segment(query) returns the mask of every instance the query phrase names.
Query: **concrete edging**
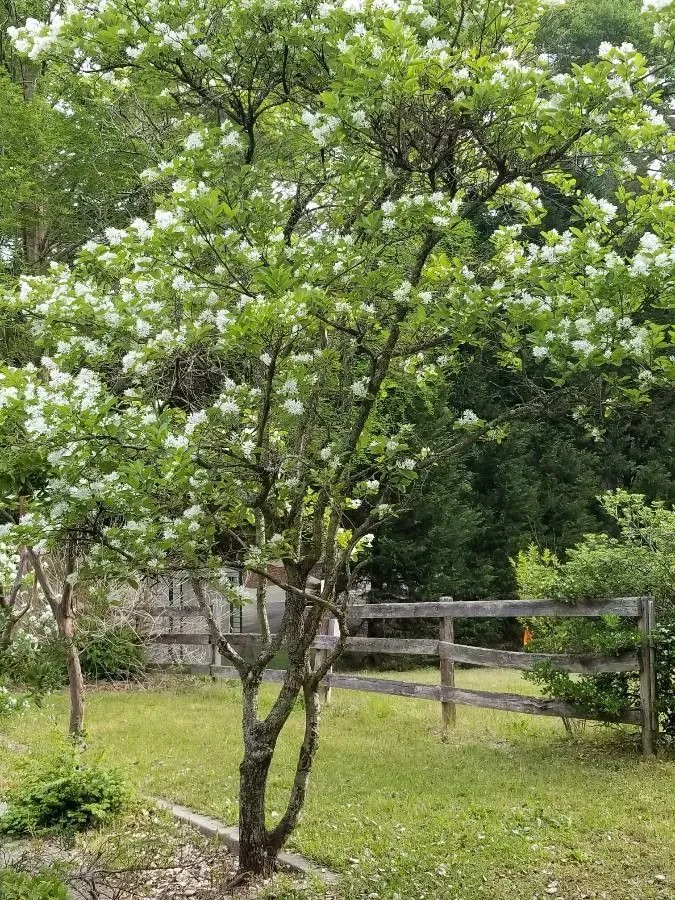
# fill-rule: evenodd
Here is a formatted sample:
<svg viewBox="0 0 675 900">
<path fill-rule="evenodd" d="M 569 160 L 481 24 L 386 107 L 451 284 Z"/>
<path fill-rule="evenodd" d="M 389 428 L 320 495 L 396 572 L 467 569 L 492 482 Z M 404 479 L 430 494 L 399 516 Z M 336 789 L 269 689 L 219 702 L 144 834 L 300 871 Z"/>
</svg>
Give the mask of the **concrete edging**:
<svg viewBox="0 0 675 900">
<path fill-rule="evenodd" d="M 153 802 L 161 809 L 165 810 L 176 819 L 187 824 L 207 837 L 225 841 L 232 853 L 238 855 L 239 841 L 238 826 L 228 826 L 212 817 L 196 813 L 185 807 L 160 798 L 152 798 Z M 287 851 L 281 851 L 278 857 L 279 863 L 295 872 L 316 877 L 327 884 L 336 884 L 340 876 L 336 873 L 317 865 L 302 855 Z"/>
</svg>

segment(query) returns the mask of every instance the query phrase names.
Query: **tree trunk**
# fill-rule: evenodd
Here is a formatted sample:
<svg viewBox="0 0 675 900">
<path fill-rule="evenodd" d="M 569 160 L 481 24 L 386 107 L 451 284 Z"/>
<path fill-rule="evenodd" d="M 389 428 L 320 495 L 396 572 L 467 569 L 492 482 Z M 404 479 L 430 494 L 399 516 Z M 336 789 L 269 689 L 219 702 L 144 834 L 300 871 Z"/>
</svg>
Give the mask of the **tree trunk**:
<svg viewBox="0 0 675 900">
<path fill-rule="evenodd" d="M 305 802 L 308 783 L 318 744 L 320 705 L 316 685 L 305 683 L 303 690 L 305 702 L 305 734 L 299 753 L 295 777 L 286 811 L 273 831 L 267 831 L 265 820 L 265 804 L 267 780 L 278 734 L 287 718 L 287 714 L 270 730 L 267 722 L 252 722 L 247 713 L 247 685 L 244 689 L 244 724 L 245 730 L 244 757 L 240 766 L 239 849 L 239 872 L 266 877 L 274 871 L 277 855 L 296 826 Z"/>
<path fill-rule="evenodd" d="M 74 736 L 82 734 L 84 721 L 84 684 L 79 654 L 75 640 L 75 608 L 73 591 L 76 578 L 76 553 L 75 542 L 70 538 L 67 547 L 67 559 L 61 594 L 57 595 L 45 570 L 41 558 L 32 547 L 27 547 L 28 555 L 34 569 L 36 578 L 46 597 L 56 623 L 59 636 L 63 641 L 65 646 L 70 698 L 70 712 L 69 733 Z"/>
<path fill-rule="evenodd" d="M 258 697 L 265 666 L 264 661 L 242 674 L 242 720 L 244 744 L 244 756 L 240 766 L 239 822 L 239 873 L 266 877 L 274 871 L 278 853 L 294 829 L 304 806 L 309 778 L 318 745 L 320 706 L 318 690 L 323 671 L 313 671 L 310 660 L 312 639 L 318 634 L 324 611 L 319 607 L 305 615 L 305 600 L 287 592 L 283 624 L 289 660 L 281 689 L 265 720 L 259 718 Z M 303 741 L 299 751 L 295 775 L 285 813 L 271 831 L 266 828 L 265 805 L 267 780 L 278 738 L 294 708 L 301 690 L 304 696 L 305 726 Z M 285 563 L 288 582 L 304 590 L 306 578 L 301 577 Z"/>
<path fill-rule="evenodd" d="M 242 724 L 244 747 L 244 754 L 240 767 L 239 816 L 239 873 L 266 876 L 272 873 L 276 857 L 271 853 L 265 818 L 265 803 L 267 779 L 274 750 L 274 743 L 265 724 L 258 719 L 258 700 L 261 678 L 249 673 L 242 681 Z"/>
<path fill-rule="evenodd" d="M 285 813 L 270 835 L 270 841 L 276 852 L 280 850 L 297 825 L 304 806 L 311 772 L 318 747 L 320 713 L 321 707 L 318 691 L 318 685 L 306 682 L 303 688 L 305 704 L 305 729 L 303 741 L 299 753 L 294 781 Z"/>
<path fill-rule="evenodd" d="M 74 638 L 74 622 L 70 616 L 58 623 L 59 633 L 66 643 L 66 655 L 69 688 L 70 706 L 69 735 L 76 736 L 82 733 L 84 722 L 85 696 L 84 682 L 78 650 Z"/>
<path fill-rule="evenodd" d="M 239 872 L 265 877 L 271 875 L 275 866 L 276 854 L 271 845 L 265 822 L 265 803 L 267 779 L 273 752 L 262 741 L 246 741 L 244 757 L 240 766 L 239 827 Z"/>
<path fill-rule="evenodd" d="M 31 271 L 39 271 L 43 266 L 48 237 L 48 232 L 44 222 L 44 207 L 38 196 L 35 200 L 24 205 L 22 212 L 21 236 L 23 249 L 23 263 Z M 19 63 L 15 75 L 22 85 L 24 102 L 29 103 L 35 94 L 36 84 L 39 68 L 23 58 Z"/>
</svg>

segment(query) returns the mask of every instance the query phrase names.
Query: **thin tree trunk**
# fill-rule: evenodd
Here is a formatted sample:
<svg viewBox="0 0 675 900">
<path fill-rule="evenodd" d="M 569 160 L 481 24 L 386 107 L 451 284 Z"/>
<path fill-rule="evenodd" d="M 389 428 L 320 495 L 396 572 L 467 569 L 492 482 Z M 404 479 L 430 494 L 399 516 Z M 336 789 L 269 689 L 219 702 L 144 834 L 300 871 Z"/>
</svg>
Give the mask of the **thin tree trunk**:
<svg viewBox="0 0 675 900">
<path fill-rule="evenodd" d="M 309 778 L 318 746 L 320 710 L 318 690 L 323 671 L 313 671 L 310 663 L 311 645 L 322 621 L 323 610 L 319 607 L 305 615 L 305 601 L 288 591 L 283 627 L 289 660 L 281 690 L 267 717 L 261 720 L 258 715 L 258 696 L 264 670 L 264 663 L 252 668 L 242 675 L 244 757 L 240 766 L 239 827 L 239 873 L 266 876 L 273 872 L 278 853 L 296 826 L 305 802 Z M 278 738 L 296 704 L 301 690 L 304 696 L 305 728 L 294 779 L 285 813 L 272 831 L 266 828 L 265 804 L 267 781 Z M 306 578 L 285 563 L 288 583 L 304 589 Z"/>
<path fill-rule="evenodd" d="M 82 733 L 84 724 L 85 692 L 82 670 L 79 656 L 79 652 L 74 639 L 74 623 L 71 616 L 63 621 L 63 626 L 59 625 L 59 632 L 66 642 L 66 655 L 69 688 L 70 706 L 69 735 L 76 736 Z"/>
<path fill-rule="evenodd" d="M 78 649 L 75 640 L 75 629 L 73 583 L 72 579 L 76 569 L 75 541 L 70 540 L 68 544 L 66 568 L 61 594 L 57 595 L 44 568 L 40 557 L 33 548 L 27 548 L 38 581 L 47 599 L 56 623 L 58 632 L 65 645 L 70 699 L 70 712 L 69 733 L 75 737 L 83 731 L 85 695 L 84 683 Z"/>
<path fill-rule="evenodd" d="M 318 747 L 319 740 L 320 704 L 318 691 L 313 684 L 306 683 L 303 688 L 305 704 L 305 729 L 303 741 L 299 753 L 295 776 L 286 812 L 270 835 L 270 843 L 277 854 L 297 825 L 301 813 L 304 807 L 310 775 Z"/>
<path fill-rule="evenodd" d="M 4 612 L 5 620 L 0 639 L 0 653 L 6 652 L 9 648 L 12 641 L 14 630 L 29 609 L 34 598 L 30 598 L 22 610 L 16 612 L 16 605 L 22 589 L 24 575 L 27 569 L 28 561 L 28 552 L 26 548 L 20 548 L 19 560 L 14 580 L 8 596 L 0 597 L 0 607 Z"/>
<path fill-rule="evenodd" d="M 47 230 L 44 224 L 44 209 L 39 197 L 24 205 L 22 212 L 21 237 L 23 249 L 23 258 L 24 264 L 30 271 L 37 271 L 42 267 L 48 236 Z M 34 98 L 39 67 L 32 64 L 27 59 L 21 59 L 15 68 L 14 77 L 22 86 L 24 102 L 28 103 Z"/>
</svg>

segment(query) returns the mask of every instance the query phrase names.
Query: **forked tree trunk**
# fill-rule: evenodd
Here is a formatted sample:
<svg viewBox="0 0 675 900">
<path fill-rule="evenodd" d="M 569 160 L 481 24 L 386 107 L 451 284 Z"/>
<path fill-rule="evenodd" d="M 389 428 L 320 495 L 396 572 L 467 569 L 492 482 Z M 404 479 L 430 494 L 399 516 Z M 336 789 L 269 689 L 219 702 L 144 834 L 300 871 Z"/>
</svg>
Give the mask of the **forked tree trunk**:
<svg viewBox="0 0 675 900">
<path fill-rule="evenodd" d="M 277 738 L 294 705 L 290 703 L 285 713 L 273 722 L 252 722 L 250 714 L 257 704 L 257 687 L 253 698 L 251 688 L 244 684 L 244 757 L 240 766 L 239 829 L 239 872 L 264 877 L 273 873 L 279 852 L 294 829 L 304 806 L 309 778 L 318 746 L 320 703 L 316 684 L 306 681 L 302 687 L 305 701 L 305 727 L 304 738 L 299 753 L 295 776 L 286 811 L 276 827 L 269 832 L 266 826 L 265 805 L 267 781 Z"/>
</svg>

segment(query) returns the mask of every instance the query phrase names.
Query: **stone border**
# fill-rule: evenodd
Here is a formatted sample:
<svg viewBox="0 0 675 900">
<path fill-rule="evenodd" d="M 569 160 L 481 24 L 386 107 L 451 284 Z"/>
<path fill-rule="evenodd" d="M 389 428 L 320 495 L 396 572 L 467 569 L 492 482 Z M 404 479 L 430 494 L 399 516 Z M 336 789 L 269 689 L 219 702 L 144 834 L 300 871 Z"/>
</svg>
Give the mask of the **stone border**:
<svg viewBox="0 0 675 900">
<path fill-rule="evenodd" d="M 228 826 L 214 818 L 194 812 L 185 807 L 160 798 L 151 798 L 155 805 L 166 811 L 176 819 L 192 827 L 208 838 L 225 841 L 233 854 L 237 855 L 239 846 L 239 834 L 237 826 Z M 336 873 L 317 865 L 302 855 L 286 851 L 279 852 L 278 860 L 280 864 L 297 873 L 316 877 L 328 885 L 335 885 L 339 880 L 340 876 Z"/>
</svg>

